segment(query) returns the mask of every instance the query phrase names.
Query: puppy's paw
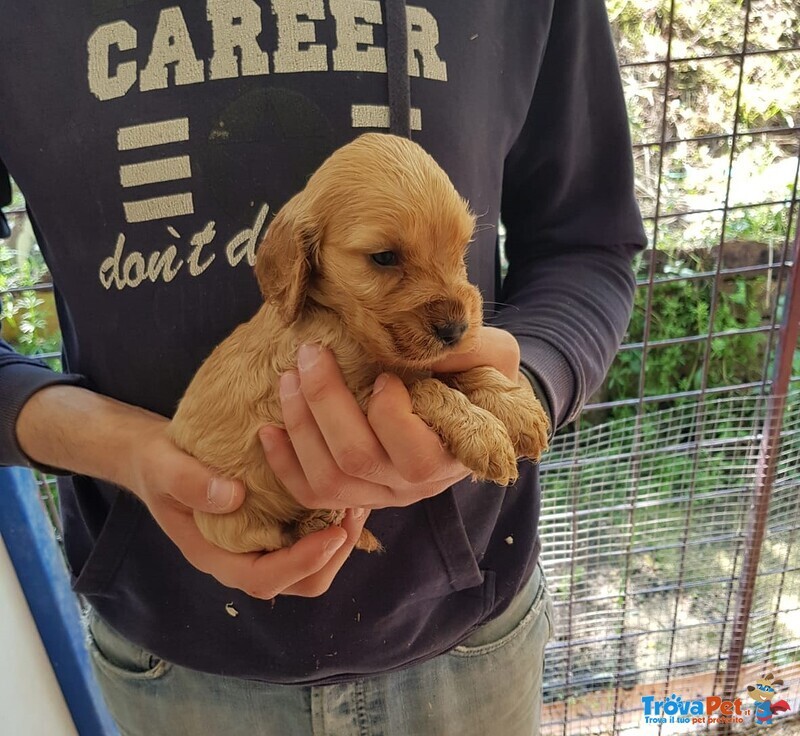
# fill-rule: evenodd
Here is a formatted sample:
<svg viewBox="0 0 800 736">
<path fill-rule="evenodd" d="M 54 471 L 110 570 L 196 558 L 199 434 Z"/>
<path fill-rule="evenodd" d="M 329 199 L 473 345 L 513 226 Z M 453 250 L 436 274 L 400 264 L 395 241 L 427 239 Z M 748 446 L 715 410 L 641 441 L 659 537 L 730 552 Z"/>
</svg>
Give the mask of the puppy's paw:
<svg viewBox="0 0 800 736">
<path fill-rule="evenodd" d="M 332 525 L 341 525 L 345 514 L 345 510 L 319 510 L 310 513 L 307 517 L 295 525 L 293 535 L 295 541 L 311 533 L 327 528 Z M 384 548 L 378 539 L 366 529 L 362 529 L 361 535 L 354 548 L 370 552 L 383 552 Z"/>
<path fill-rule="evenodd" d="M 539 461 L 543 452 L 548 449 L 550 424 L 546 412 L 534 394 L 525 395 L 524 389 L 516 389 L 512 397 L 515 407 L 515 411 L 506 423 L 515 448 L 519 456 Z"/>
<path fill-rule="evenodd" d="M 474 479 L 490 481 L 502 486 L 513 484 L 518 479 L 518 468 L 515 450 L 502 424 L 491 414 L 484 412 L 483 422 L 483 431 L 467 437 L 462 436 L 451 441 L 450 449 L 459 460 L 472 471 Z"/>
<path fill-rule="evenodd" d="M 474 404 L 488 411 L 500 420 L 507 430 L 518 457 L 530 458 L 538 461 L 548 446 L 549 420 L 545 411 L 525 379 L 521 377 L 519 385 L 514 383 L 496 369 L 488 367 L 480 367 L 458 374 L 451 374 L 446 377 L 447 384 L 463 393 Z"/>
<path fill-rule="evenodd" d="M 410 388 L 413 409 L 441 438 L 451 453 L 473 472 L 475 478 L 494 482 L 500 485 L 507 485 L 514 482 L 518 476 L 515 450 L 508 433 L 501 421 L 491 413 L 471 403 L 464 394 L 449 387 L 437 379 L 424 379 L 413 384 Z"/>
<path fill-rule="evenodd" d="M 300 520 L 294 525 L 294 541 L 313 533 L 327 528 L 332 525 L 341 525 L 345 514 L 345 510 L 315 510 L 309 512 Z"/>
</svg>

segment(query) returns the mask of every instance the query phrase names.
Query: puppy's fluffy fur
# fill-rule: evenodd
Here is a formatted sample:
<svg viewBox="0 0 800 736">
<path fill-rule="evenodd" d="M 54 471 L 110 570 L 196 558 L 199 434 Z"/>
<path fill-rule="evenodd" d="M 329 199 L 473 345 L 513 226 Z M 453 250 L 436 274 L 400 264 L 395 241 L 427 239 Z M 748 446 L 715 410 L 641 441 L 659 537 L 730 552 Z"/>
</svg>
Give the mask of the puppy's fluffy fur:
<svg viewBox="0 0 800 736">
<path fill-rule="evenodd" d="M 202 533 L 218 546 L 233 551 L 273 550 L 291 544 L 307 533 L 341 521 L 342 511 L 305 509 L 284 489 L 267 464 L 256 431 L 265 424 L 283 425 L 278 390 L 280 374 L 296 368 L 296 350 L 302 343 L 315 343 L 331 348 L 359 405 L 365 412 L 375 378 L 384 370 L 399 374 L 409 388 L 415 413 L 437 432 L 451 452 L 479 477 L 505 485 L 517 479 L 517 456 L 538 458 L 547 443 L 548 419 L 526 382 L 514 383 L 492 368 L 479 368 L 436 380 L 427 368 L 452 349 L 468 349 L 481 325 L 482 307 L 479 291 L 468 282 L 464 256 L 474 228 L 474 217 L 442 169 L 422 148 L 406 139 L 380 134 L 366 134 L 335 152 L 313 175 L 304 189 L 279 210 L 258 250 L 255 270 L 265 301 L 256 315 L 220 344 L 202 365 L 184 395 L 169 429 L 175 444 L 224 476 L 243 480 L 247 497 L 240 509 L 227 515 L 194 514 Z M 357 547 L 378 550 L 380 543 L 365 529 Z"/>
</svg>

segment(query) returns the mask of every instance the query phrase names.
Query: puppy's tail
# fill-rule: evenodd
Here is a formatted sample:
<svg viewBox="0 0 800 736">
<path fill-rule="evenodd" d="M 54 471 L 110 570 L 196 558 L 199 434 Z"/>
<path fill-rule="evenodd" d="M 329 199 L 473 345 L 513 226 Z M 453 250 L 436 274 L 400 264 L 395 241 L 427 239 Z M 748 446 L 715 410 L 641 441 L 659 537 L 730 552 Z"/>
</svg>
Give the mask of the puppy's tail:
<svg viewBox="0 0 800 736">
<path fill-rule="evenodd" d="M 356 549 L 360 549 L 370 553 L 373 552 L 384 553 L 385 549 L 379 540 L 368 530 L 365 527 L 362 531 L 358 541 L 355 546 Z"/>
</svg>

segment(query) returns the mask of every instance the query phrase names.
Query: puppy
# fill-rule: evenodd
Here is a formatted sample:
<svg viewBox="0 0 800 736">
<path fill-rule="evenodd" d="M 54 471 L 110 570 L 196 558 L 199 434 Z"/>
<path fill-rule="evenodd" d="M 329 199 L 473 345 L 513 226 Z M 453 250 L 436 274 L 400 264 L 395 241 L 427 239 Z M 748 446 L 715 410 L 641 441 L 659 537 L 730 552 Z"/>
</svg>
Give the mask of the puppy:
<svg viewBox="0 0 800 736">
<path fill-rule="evenodd" d="M 517 457 L 538 458 L 548 442 L 548 418 L 525 380 L 515 383 L 488 366 L 434 379 L 428 367 L 453 350 L 469 350 L 483 321 L 480 292 L 468 282 L 464 259 L 476 220 L 444 172 L 422 148 L 409 140 L 385 134 L 366 134 L 333 153 L 274 218 L 257 253 L 255 271 L 265 302 L 251 321 L 241 325 L 211 353 L 190 384 L 168 429 L 173 442 L 221 475 L 242 480 L 248 490 L 243 505 L 230 515 L 194 514 L 203 536 L 222 548 L 237 552 L 279 549 L 311 532 L 341 521 L 344 512 L 303 508 L 282 486 L 266 462 L 256 432 L 265 424 L 283 425 L 278 390 L 280 374 L 295 369 L 298 345 L 317 343 L 333 351 L 349 387 L 365 413 L 375 378 L 385 370 L 398 374 L 408 387 L 414 411 L 440 436 L 449 450 L 478 478 L 506 485 L 517 479 Z M 374 536 L 365 529 L 356 547 L 370 551 L 381 548 Z"/>
</svg>

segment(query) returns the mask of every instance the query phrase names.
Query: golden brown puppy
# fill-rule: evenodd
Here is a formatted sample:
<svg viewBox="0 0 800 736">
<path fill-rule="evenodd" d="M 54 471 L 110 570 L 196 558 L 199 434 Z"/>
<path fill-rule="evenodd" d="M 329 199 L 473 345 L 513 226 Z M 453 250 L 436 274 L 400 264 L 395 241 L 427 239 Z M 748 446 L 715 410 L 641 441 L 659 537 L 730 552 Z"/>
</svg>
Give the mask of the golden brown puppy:
<svg viewBox="0 0 800 736">
<path fill-rule="evenodd" d="M 478 368 L 438 380 L 432 377 L 428 366 L 454 349 L 468 349 L 482 322 L 482 303 L 478 290 L 468 282 L 464 258 L 474 227 L 474 216 L 437 163 L 417 144 L 391 135 L 366 134 L 333 153 L 313 175 L 304 189 L 279 210 L 258 250 L 255 270 L 265 301 L 257 314 L 219 345 L 202 365 L 185 393 L 169 429 L 174 443 L 222 475 L 244 481 L 247 496 L 239 510 L 225 516 L 195 512 L 198 527 L 209 540 L 230 551 L 273 550 L 291 544 L 304 535 L 342 520 L 343 511 L 310 510 L 297 503 L 270 471 L 256 433 L 265 423 L 283 426 L 278 386 L 280 374 L 295 368 L 297 347 L 308 342 L 331 348 L 354 395 L 365 412 L 375 378 L 385 370 L 399 374 L 409 388 L 415 413 L 439 434 L 450 451 L 479 478 L 505 485 L 517 479 L 517 456 L 538 458 L 547 443 L 548 419 L 524 379 L 518 386 L 493 368 Z M 369 550 L 379 549 L 380 543 L 365 529 L 357 547 Z"/>
</svg>

